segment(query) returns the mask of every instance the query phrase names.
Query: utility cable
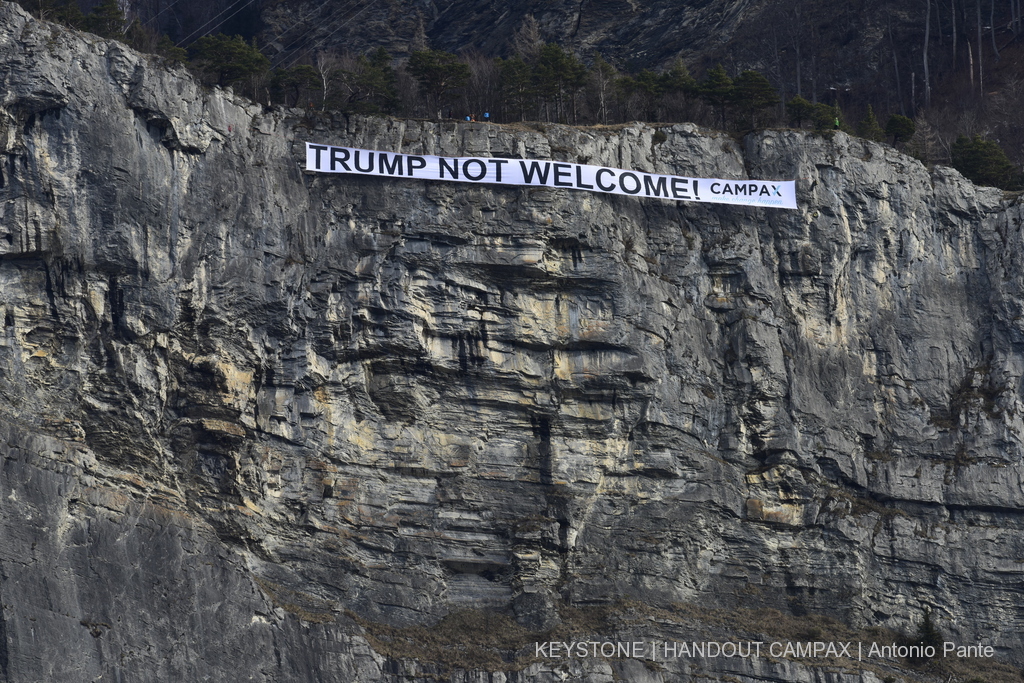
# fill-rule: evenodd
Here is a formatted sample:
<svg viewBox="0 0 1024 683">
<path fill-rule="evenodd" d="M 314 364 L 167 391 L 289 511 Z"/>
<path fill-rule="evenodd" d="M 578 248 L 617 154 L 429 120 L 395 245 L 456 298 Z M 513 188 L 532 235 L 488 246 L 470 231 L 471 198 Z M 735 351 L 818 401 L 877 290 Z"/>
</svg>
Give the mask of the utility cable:
<svg viewBox="0 0 1024 683">
<path fill-rule="evenodd" d="M 294 28 L 304 21 L 315 11 L 322 6 L 313 2 L 313 8 L 298 20 L 278 33 L 273 39 L 266 41 L 265 45 L 269 45 L 281 38 Z M 279 58 L 289 49 L 301 40 L 303 36 L 299 36 L 282 48 L 278 56 Z M 342 15 L 355 4 L 360 0 L 354 0 L 339 13 Z"/>
<path fill-rule="evenodd" d="M 320 40 L 311 47 L 299 52 L 292 58 L 288 60 L 284 68 L 289 68 L 303 56 L 322 45 L 325 41 L 333 36 L 357 17 L 372 6 L 377 4 L 377 0 L 372 0 L 341 25 L 329 34 Z"/>
<path fill-rule="evenodd" d="M 229 19 L 233 17 L 251 4 L 254 0 L 244 0 L 244 4 L 234 12 L 223 19 L 211 28 L 213 29 L 206 30 L 206 28 L 219 17 L 243 0 L 237 0 L 190 34 L 177 43 L 182 47 L 189 39 L 198 34 L 208 35 L 214 30 L 218 28 Z"/>
<path fill-rule="evenodd" d="M 155 19 L 157 18 L 180 2 L 182 0 L 175 0 L 162 10 L 145 21 L 142 25 L 147 25 Z"/>
<path fill-rule="evenodd" d="M 342 23 L 331 33 L 326 36 L 328 37 L 341 28 L 345 26 L 361 12 L 362 10 L 346 17 L 347 13 L 358 5 L 361 0 L 353 0 L 335 17 L 331 21 L 327 23 L 327 29 L 341 21 Z M 300 57 L 309 49 L 289 55 L 284 53 L 303 39 L 301 35 L 286 46 L 279 55 L 277 59 L 278 67 L 288 61 L 287 68 L 291 66 L 295 60 L 293 58 L 297 53 Z M 362 9 L 366 9 L 365 5 Z"/>
</svg>

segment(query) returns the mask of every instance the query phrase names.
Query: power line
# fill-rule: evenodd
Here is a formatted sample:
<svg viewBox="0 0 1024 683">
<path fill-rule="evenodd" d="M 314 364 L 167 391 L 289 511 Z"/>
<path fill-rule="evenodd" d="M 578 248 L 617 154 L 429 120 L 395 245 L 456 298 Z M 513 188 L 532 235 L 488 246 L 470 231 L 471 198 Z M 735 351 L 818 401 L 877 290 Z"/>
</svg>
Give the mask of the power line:
<svg viewBox="0 0 1024 683">
<path fill-rule="evenodd" d="M 371 0 L 365 6 L 337 28 L 329 34 L 320 40 L 312 47 L 304 50 L 298 53 L 291 59 L 287 63 L 283 68 L 289 68 L 301 57 L 320 46 L 328 39 L 334 35 L 370 7 L 376 4 L 377 0 Z"/>
<path fill-rule="evenodd" d="M 226 8 L 202 25 L 197 29 L 187 36 L 179 41 L 178 45 L 182 45 L 187 41 L 194 36 L 200 33 L 204 33 L 204 35 L 208 35 L 210 31 L 206 31 L 206 27 L 230 10 L 233 7 L 244 0 L 235 0 Z M 215 29 L 247 6 L 251 4 L 252 0 L 246 0 L 244 4 L 237 10 L 213 27 Z"/>
<path fill-rule="evenodd" d="M 339 16 L 335 17 L 328 25 L 329 26 L 339 21 L 343 22 L 331 33 L 324 37 L 329 37 L 345 26 L 361 12 L 366 9 L 369 5 L 365 6 L 360 10 L 346 19 L 346 12 L 353 9 L 361 0 L 354 0 L 343 9 Z M 292 66 L 296 57 L 301 58 L 310 48 L 291 55 L 284 54 L 288 49 L 300 41 L 302 36 L 294 40 L 285 47 L 279 56 L 278 67 L 288 61 L 286 68 Z M 320 45 L 319 41 L 314 47 Z"/>
<path fill-rule="evenodd" d="M 173 2 L 162 10 L 145 21 L 143 24 L 147 25 L 155 19 L 157 18 L 180 2 L 182 0 L 175 0 Z"/>
<path fill-rule="evenodd" d="M 282 37 L 293 28 L 301 23 L 315 11 L 321 7 L 321 6 L 314 3 L 314 7 L 301 18 L 289 26 L 278 33 L 273 39 L 266 41 L 265 45 L 269 46 L 272 43 Z M 303 40 L 301 35 L 282 48 L 278 57 L 281 57 L 290 48 L 301 40 Z M 341 10 L 342 16 L 346 10 L 360 0 L 354 0 L 350 3 L 348 8 Z"/>
<path fill-rule="evenodd" d="M 245 0 L 245 3 L 234 12 L 219 22 L 210 30 L 206 32 L 206 27 L 226 12 L 243 0 L 236 0 L 232 4 L 187 36 L 179 41 L 178 44 L 182 45 L 195 35 L 205 31 L 204 35 L 207 35 L 214 30 L 218 28 L 229 19 L 233 17 L 253 2 L 253 0 Z"/>
<path fill-rule="evenodd" d="M 280 60 L 277 65 L 270 68 L 280 68 L 283 63 L 285 68 L 289 68 L 302 57 L 320 46 L 376 3 L 377 0 L 371 0 L 359 10 L 346 19 L 344 15 L 360 1 L 354 0 L 343 9 L 338 17 L 330 23 L 344 18 L 346 20 L 312 46 L 293 55 L 289 58 L 286 53 L 293 46 L 302 40 L 302 36 L 296 38 L 281 49 Z M 244 4 L 207 31 L 207 26 L 244 0 L 236 0 L 226 8 L 213 17 L 187 36 L 177 41 L 178 46 L 182 46 L 193 37 L 201 33 L 207 35 L 218 28 L 251 4 L 253 0 L 246 0 Z M 272 39 L 264 44 L 268 45 L 282 37 L 305 20 L 321 6 L 315 4 L 313 8 L 299 19 L 281 31 Z M 181 0 L 176 0 L 149 19 L 145 23 L 149 23 L 178 4 Z"/>
<path fill-rule="evenodd" d="M 311 15 L 314 12 L 322 6 L 314 3 L 313 8 L 298 20 L 277 34 L 274 38 L 267 42 L 268 45 L 274 41 L 280 38 L 293 28 L 298 25 Z M 154 20 L 178 4 L 182 0 L 175 0 L 159 12 L 148 19 L 143 23 L 147 25 Z M 301 36 L 287 45 L 282 51 L 283 52 L 301 40 Z M 360 0 L 354 0 L 353 4 L 354 4 Z M 178 41 L 179 44 L 183 41 Z M 345 9 L 341 11 L 344 13 Z M 222 10 L 221 14 L 223 14 Z"/>
</svg>

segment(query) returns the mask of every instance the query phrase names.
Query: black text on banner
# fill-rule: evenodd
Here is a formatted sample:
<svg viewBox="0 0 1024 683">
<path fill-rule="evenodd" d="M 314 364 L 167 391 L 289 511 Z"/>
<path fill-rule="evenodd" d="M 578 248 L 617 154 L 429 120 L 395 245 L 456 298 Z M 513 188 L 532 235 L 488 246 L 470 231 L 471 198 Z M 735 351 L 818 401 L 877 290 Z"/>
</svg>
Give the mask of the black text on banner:
<svg viewBox="0 0 1024 683">
<path fill-rule="evenodd" d="M 630 196 L 700 202 L 796 209 L 795 181 L 727 180 L 664 175 L 599 166 L 541 160 L 417 155 L 306 143 L 306 170 L 325 173 L 344 173 L 401 178 L 564 188 Z"/>
</svg>

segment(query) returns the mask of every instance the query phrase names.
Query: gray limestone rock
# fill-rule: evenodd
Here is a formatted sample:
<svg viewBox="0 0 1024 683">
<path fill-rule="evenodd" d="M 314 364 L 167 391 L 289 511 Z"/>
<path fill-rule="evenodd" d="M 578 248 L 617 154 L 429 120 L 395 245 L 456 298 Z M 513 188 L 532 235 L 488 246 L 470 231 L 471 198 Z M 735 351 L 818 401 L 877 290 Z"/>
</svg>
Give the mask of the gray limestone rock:
<svg viewBox="0 0 1024 683">
<path fill-rule="evenodd" d="M 339 117 L 259 107 L 119 45 L 35 21 L 10 2 L 0 7 L 0 681 L 268 681 L 863 681 L 929 677 L 885 656 L 863 662 L 792 657 L 552 658 L 537 655 L 536 641 L 881 641 L 914 631 L 926 610 L 951 642 L 991 645 L 1003 669 L 976 669 L 993 681 L 1024 664 L 1024 467 L 1024 243 L 1021 204 L 873 142 L 778 129 L 735 139 L 688 125 L 572 129 Z M 305 174 L 301 164 L 305 141 L 416 153 L 548 158 L 703 177 L 798 178 L 799 210 L 787 211 L 638 199 L 560 190 Z"/>
</svg>

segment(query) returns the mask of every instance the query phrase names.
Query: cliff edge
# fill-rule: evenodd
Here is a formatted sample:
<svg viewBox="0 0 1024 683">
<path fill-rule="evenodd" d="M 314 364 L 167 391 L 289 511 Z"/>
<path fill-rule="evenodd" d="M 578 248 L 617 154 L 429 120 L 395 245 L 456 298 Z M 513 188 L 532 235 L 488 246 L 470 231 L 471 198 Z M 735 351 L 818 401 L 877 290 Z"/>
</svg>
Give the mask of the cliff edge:
<svg viewBox="0 0 1024 683">
<path fill-rule="evenodd" d="M 630 681 L 721 680 L 879 681 L 895 676 L 927 680 L 939 670 L 892 657 L 553 656 L 548 641 L 885 642 L 916 632 L 926 612 L 949 643 L 991 646 L 993 657 L 954 662 L 993 681 L 1024 665 L 1024 403 L 1024 275 L 1021 203 L 873 142 L 777 129 L 735 139 L 687 125 L 580 129 L 341 117 L 260 107 L 112 42 L 36 21 L 11 2 L 0 6 L 0 681 Z M 306 141 L 412 153 L 555 159 L 693 177 L 799 179 L 797 211 L 677 203 L 558 190 L 305 174 L 301 165 Z"/>
</svg>

